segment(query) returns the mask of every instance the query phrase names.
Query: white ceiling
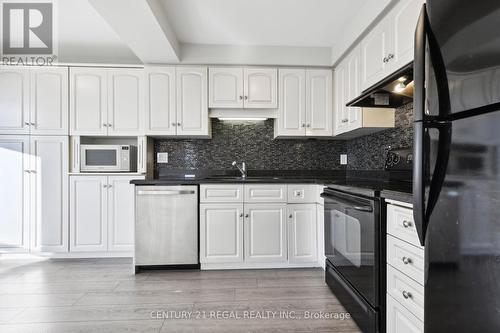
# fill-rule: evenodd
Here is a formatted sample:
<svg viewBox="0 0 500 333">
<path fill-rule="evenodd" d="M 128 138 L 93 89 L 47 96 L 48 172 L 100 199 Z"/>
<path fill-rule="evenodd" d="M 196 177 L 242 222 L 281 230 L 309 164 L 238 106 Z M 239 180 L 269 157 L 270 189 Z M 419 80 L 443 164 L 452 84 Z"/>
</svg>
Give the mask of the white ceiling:
<svg viewBox="0 0 500 333">
<path fill-rule="evenodd" d="M 57 0 L 58 19 L 59 59 L 62 62 L 76 63 L 80 62 L 129 64 L 142 63 L 131 50 L 119 37 L 111 28 L 108 24 L 94 9 L 88 2 L 88 0 Z"/>
<path fill-rule="evenodd" d="M 234 45 L 251 45 L 274 46 L 330 47 L 334 45 L 349 21 L 368 0 L 161 0 L 170 23 L 180 43 Z"/>
</svg>

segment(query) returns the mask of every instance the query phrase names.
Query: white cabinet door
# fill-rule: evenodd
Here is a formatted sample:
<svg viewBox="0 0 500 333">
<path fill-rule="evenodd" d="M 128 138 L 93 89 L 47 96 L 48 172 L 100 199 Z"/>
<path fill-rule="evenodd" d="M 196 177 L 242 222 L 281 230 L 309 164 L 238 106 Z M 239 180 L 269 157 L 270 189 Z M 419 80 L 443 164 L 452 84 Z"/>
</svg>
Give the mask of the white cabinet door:
<svg viewBox="0 0 500 333">
<path fill-rule="evenodd" d="M 347 70 L 347 98 L 345 101 L 344 105 L 349 102 L 353 100 L 360 95 L 361 91 L 361 86 L 360 82 L 361 74 L 360 70 L 361 58 L 361 51 L 359 47 L 356 47 L 348 56 L 346 60 Z M 347 117 L 348 121 L 347 126 L 349 131 L 362 127 L 362 113 L 360 107 L 346 107 L 347 111 Z"/>
<path fill-rule="evenodd" d="M 107 70 L 100 68 L 70 68 L 70 135 L 107 135 L 108 124 L 107 113 Z"/>
<path fill-rule="evenodd" d="M 143 130 L 144 106 L 144 96 L 143 69 L 113 69 L 108 72 L 108 125 L 108 135 L 129 135 L 133 136 L 142 134 Z"/>
<path fill-rule="evenodd" d="M 219 68 L 209 68 L 209 108 L 243 108 L 243 68 L 225 67 Z"/>
<path fill-rule="evenodd" d="M 395 300 L 389 295 L 387 295 L 387 333 L 424 333 L 424 325 L 422 321 L 421 321 L 409 311 L 405 307 Z"/>
<path fill-rule="evenodd" d="M 82 252 L 103 251 L 107 250 L 107 176 L 72 176 L 70 179 L 70 252 Z"/>
<path fill-rule="evenodd" d="M 210 134 L 207 97 L 208 93 L 207 88 L 207 67 L 176 67 L 177 103 L 177 135 L 188 136 L 209 136 Z"/>
<path fill-rule="evenodd" d="M 238 263 L 243 261 L 243 204 L 200 204 L 200 263 Z"/>
<path fill-rule="evenodd" d="M 332 96 L 333 92 L 332 83 L 332 71 L 328 69 L 325 70 L 321 69 L 310 69 L 306 71 L 306 113 L 307 117 L 306 126 L 306 135 L 311 136 L 333 136 L 332 125 L 332 117 L 333 113 L 332 106 Z"/>
<path fill-rule="evenodd" d="M 133 251 L 134 245 L 134 231 L 135 209 L 135 186 L 129 182 L 135 179 L 144 179 L 144 177 L 109 176 L 107 185 L 108 189 L 108 251 Z"/>
<path fill-rule="evenodd" d="M 284 68 L 279 70 L 279 104 L 277 120 L 275 131 L 276 136 L 305 136 L 306 116 L 306 95 L 305 91 L 306 87 L 306 71 L 303 69 L 298 69 Z"/>
<path fill-rule="evenodd" d="M 389 68 L 388 58 L 391 48 L 390 44 L 392 37 L 391 32 L 390 17 L 385 17 L 361 42 L 361 74 L 361 84 L 362 90 L 365 90 L 385 77 Z"/>
<path fill-rule="evenodd" d="M 68 252 L 68 161 L 68 136 L 32 136 L 30 149 L 31 161 L 32 179 L 30 188 L 31 198 L 31 250 L 47 252 Z"/>
<path fill-rule="evenodd" d="M 29 134 L 30 130 L 29 97 L 29 68 L 12 66 L 0 66 L 0 134 Z"/>
<path fill-rule="evenodd" d="M 391 72 L 395 71 L 412 61 L 414 57 L 414 36 L 417 22 L 424 0 L 401 0 L 391 13 L 391 26 L 393 39 L 392 50 L 393 57 L 389 62 Z"/>
<path fill-rule="evenodd" d="M 286 204 L 245 204 L 245 210 L 244 233 L 244 250 L 246 262 L 258 262 L 262 263 L 269 262 L 287 262 L 287 244 L 286 221 Z"/>
<path fill-rule="evenodd" d="M 290 263 L 317 262 L 317 241 L 316 208 L 316 204 L 295 204 L 287 206 L 288 216 L 288 259 Z"/>
<path fill-rule="evenodd" d="M 278 104 L 277 99 L 277 68 L 244 68 L 244 108 L 277 108 Z"/>
<path fill-rule="evenodd" d="M 68 68 L 64 67 L 33 67 L 30 71 L 30 83 L 31 87 L 30 92 L 30 122 L 33 123 L 31 130 L 31 134 L 57 135 L 68 135 L 68 120 L 69 116 L 68 105 Z"/>
<path fill-rule="evenodd" d="M 172 136 L 176 134 L 176 126 L 177 122 L 176 115 L 176 97 L 175 90 L 176 88 L 175 67 L 155 67 L 146 69 L 146 76 L 145 80 L 146 88 L 146 122 L 145 131 L 147 135 L 159 135 Z"/>
<path fill-rule="evenodd" d="M 29 182 L 30 178 L 29 167 L 29 136 L 0 136 L 0 161 L 1 161 L 0 174 L 0 253 L 12 251 L 17 252 L 26 252 L 29 247 Z"/>
<path fill-rule="evenodd" d="M 335 69 L 335 82 L 334 86 L 335 90 L 335 95 L 334 99 L 335 103 L 334 118 L 334 135 L 338 135 L 343 133 L 347 131 L 348 125 L 348 114 L 346 104 L 348 94 L 347 93 L 347 78 L 348 74 L 347 67 L 347 63 L 345 59 L 340 63 L 339 63 Z"/>
</svg>

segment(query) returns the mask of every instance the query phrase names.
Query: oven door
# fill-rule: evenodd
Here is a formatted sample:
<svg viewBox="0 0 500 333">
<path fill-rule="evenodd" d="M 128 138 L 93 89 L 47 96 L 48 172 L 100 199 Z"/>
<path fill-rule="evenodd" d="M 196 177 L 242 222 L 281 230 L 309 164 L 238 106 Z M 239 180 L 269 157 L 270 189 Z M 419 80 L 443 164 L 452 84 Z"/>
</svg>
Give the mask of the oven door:
<svg viewBox="0 0 500 333">
<path fill-rule="evenodd" d="M 379 306 L 377 287 L 379 280 L 378 248 L 379 244 L 378 238 L 379 234 L 379 208 L 378 201 L 352 195 L 329 189 L 325 189 L 321 196 L 324 198 L 325 216 L 325 255 L 336 270 L 364 299 L 374 307 Z"/>
<path fill-rule="evenodd" d="M 106 171 L 126 171 L 122 170 L 121 161 L 121 146 L 111 145 L 81 145 L 81 171 L 93 172 Z"/>
</svg>

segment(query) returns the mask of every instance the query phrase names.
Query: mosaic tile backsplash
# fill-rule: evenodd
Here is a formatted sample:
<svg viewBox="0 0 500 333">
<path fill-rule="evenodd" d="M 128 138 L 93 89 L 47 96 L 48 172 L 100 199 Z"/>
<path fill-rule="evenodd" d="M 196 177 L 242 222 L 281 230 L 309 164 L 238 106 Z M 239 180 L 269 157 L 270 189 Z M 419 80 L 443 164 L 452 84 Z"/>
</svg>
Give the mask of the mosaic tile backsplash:
<svg viewBox="0 0 500 333">
<path fill-rule="evenodd" d="M 156 172 L 167 169 L 171 170 L 180 169 L 204 169 L 219 170 L 232 169 L 231 163 L 235 160 L 239 162 L 245 161 L 249 170 L 342 170 L 346 167 L 339 164 L 339 155 L 347 150 L 345 141 L 298 139 L 291 140 L 287 139 L 274 140 L 273 119 L 259 122 L 229 122 L 212 119 L 212 140 L 194 139 L 157 139 L 154 143 L 155 152 L 169 152 L 169 164 L 155 164 Z"/>
<path fill-rule="evenodd" d="M 395 128 L 389 129 L 369 135 L 353 139 L 347 141 L 348 166 L 347 167 L 348 170 L 380 170 L 384 169 L 385 161 L 388 150 L 392 148 L 412 147 L 413 143 L 413 104 L 409 103 L 395 110 Z"/>
<path fill-rule="evenodd" d="M 273 119 L 260 122 L 227 122 L 212 118 L 212 139 L 157 139 L 154 143 L 155 152 L 169 152 L 169 164 L 155 164 L 157 174 L 169 170 L 230 170 L 232 161 L 245 161 L 249 170 L 345 170 L 347 167 L 339 165 L 339 154 L 347 152 L 348 156 L 347 170 L 383 170 L 387 151 L 391 148 L 405 147 L 412 146 L 413 134 L 412 128 L 413 114 L 412 104 L 410 103 L 396 110 L 396 127 L 377 133 L 347 141 L 333 140 L 273 139 Z"/>
</svg>

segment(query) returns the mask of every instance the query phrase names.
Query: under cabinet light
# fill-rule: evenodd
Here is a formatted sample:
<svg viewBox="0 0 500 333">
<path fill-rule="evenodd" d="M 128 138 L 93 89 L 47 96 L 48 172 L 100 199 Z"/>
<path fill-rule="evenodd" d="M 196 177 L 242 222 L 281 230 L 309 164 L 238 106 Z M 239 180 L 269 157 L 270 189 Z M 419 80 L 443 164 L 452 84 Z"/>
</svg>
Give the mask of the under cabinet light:
<svg viewBox="0 0 500 333">
<path fill-rule="evenodd" d="M 261 118 L 246 118 L 228 117 L 219 117 L 218 119 L 222 121 L 264 121 L 268 119 L 263 117 Z"/>
</svg>

